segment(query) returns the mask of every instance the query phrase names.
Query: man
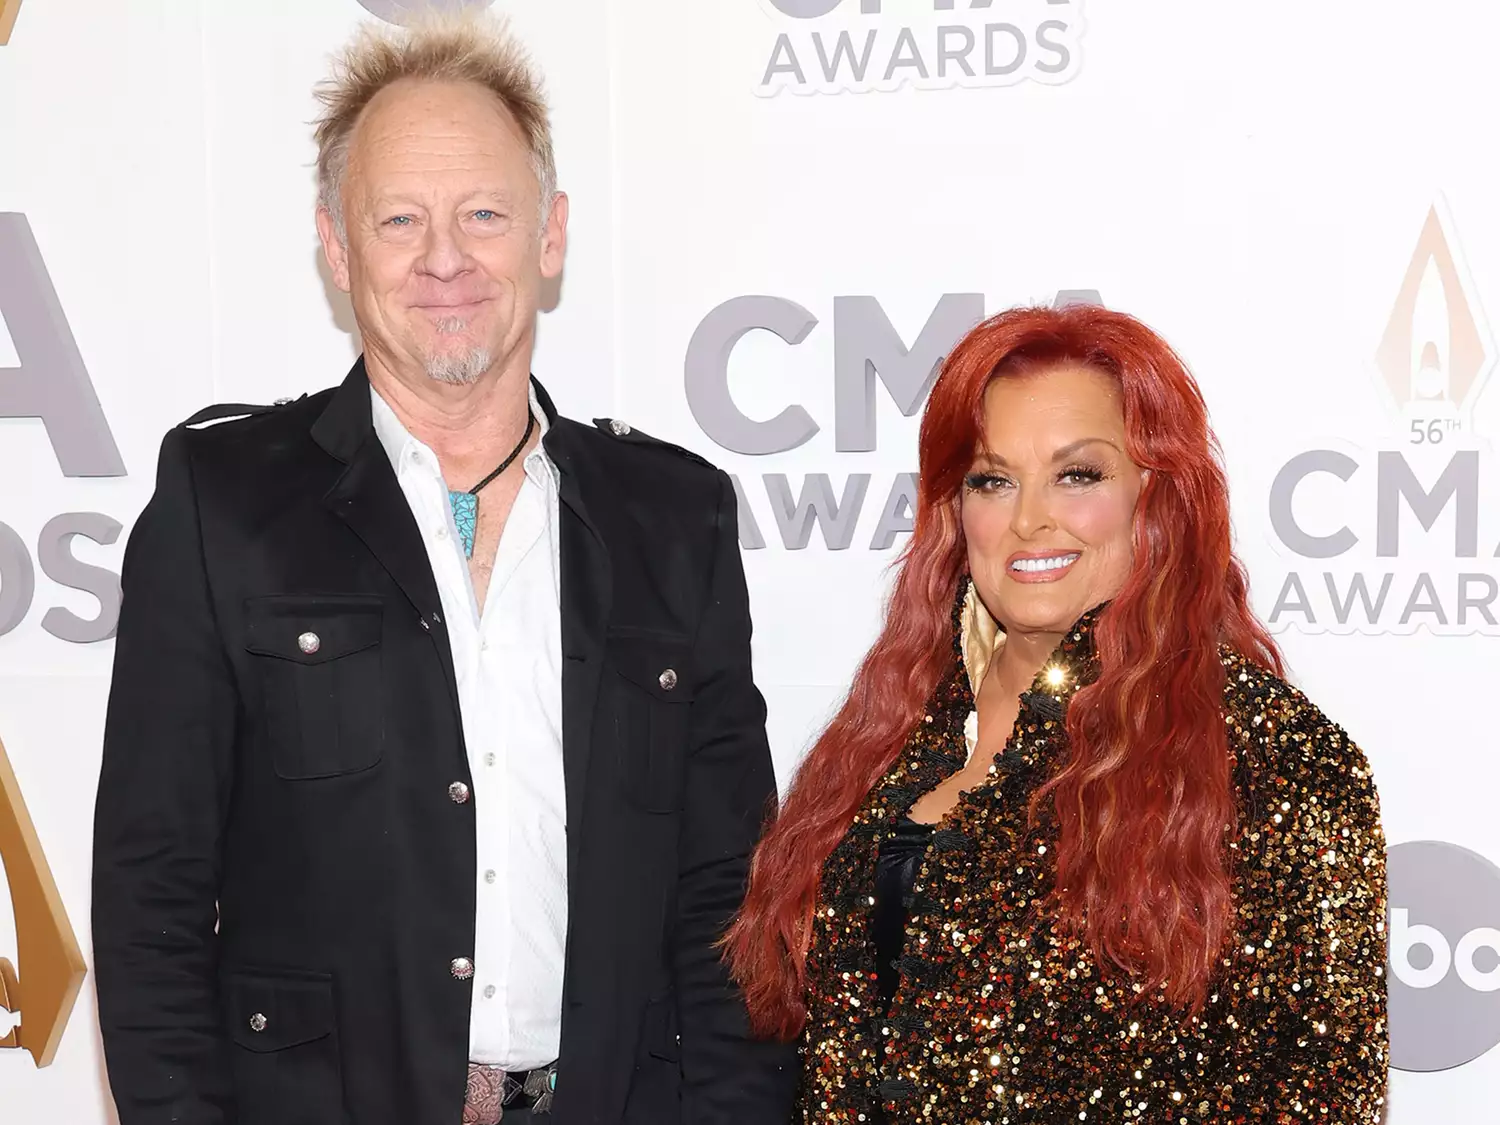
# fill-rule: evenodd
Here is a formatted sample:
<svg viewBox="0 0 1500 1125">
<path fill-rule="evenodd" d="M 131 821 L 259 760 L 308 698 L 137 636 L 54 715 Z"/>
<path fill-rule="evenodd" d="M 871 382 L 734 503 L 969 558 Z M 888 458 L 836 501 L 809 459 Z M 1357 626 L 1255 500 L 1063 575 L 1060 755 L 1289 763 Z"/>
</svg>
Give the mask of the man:
<svg viewBox="0 0 1500 1125">
<path fill-rule="evenodd" d="M 556 192 L 546 111 L 526 62 L 499 32 L 471 17 L 387 39 L 362 36 L 322 92 L 319 231 L 334 278 L 352 296 L 364 355 L 339 388 L 272 408 L 218 408 L 173 429 L 162 445 L 156 491 L 129 540 L 96 825 L 94 935 L 100 1014 L 109 1073 L 122 1125 L 450 1125 L 467 1122 L 783 1125 L 795 1074 L 787 1048 L 755 1042 L 716 945 L 743 892 L 749 854 L 775 793 L 761 698 L 751 682 L 750 631 L 731 483 L 699 458 L 608 420 L 587 427 L 560 417 L 529 371 L 540 290 L 562 270 L 568 200 Z"/>
</svg>

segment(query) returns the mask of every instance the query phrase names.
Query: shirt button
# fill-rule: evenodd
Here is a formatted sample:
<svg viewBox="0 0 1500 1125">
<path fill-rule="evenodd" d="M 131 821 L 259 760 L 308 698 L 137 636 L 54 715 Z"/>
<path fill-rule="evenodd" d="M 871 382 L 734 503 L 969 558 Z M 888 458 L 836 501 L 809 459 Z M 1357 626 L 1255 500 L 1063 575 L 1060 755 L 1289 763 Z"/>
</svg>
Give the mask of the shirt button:
<svg viewBox="0 0 1500 1125">
<path fill-rule="evenodd" d="M 491 869 L 484 872 L 484 881 L 488 884 L 492 884 L 496 882 L 497 874 L 495 870 Z"/>
<path fill-rule="evenodd" d="M 493 998 L 496 993 L 496 986 L 492 985 L 487 985 L 483 991 L 484 998 L 489 999 Z"/>
<path fill-rule="evenodd" d="M 469 800 L 470 792 L 469 787 L 464 783 L 460 781 L 456 781 L 449 786 L 448 791 L 451 800 L 455 803 L 460 805 L 465 803 Z"/>
<path fill-rule="evenodd" d="M 448 530 L 446 526 L 441 526 L 436 530 L 436 535 L 439 540 L 446 540 L 448 537 Z"/>
<path fill-rule="evenodd" d="M 492 767 L 496 764 L 496 755 L 492 752 L 484 754 L 484 765 Z"/>
<path fill-rule="evenodd" d="M 450 964 L 451 975 L 457 980 L 467 980 L 472 978 L 474 974 L 474 964 L 468 957 L 454 958 Z"/>
</svg>

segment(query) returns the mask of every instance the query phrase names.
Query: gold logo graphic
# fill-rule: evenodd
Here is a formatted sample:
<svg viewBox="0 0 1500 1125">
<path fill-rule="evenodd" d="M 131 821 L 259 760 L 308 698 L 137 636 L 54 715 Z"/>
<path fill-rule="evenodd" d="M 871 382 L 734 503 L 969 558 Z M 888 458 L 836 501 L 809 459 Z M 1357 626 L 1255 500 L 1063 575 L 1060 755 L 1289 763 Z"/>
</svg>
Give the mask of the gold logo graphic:
<svg viewBox="0 0 1500 1125">
<path fill-rule="evenodd" d="M 0 856 L 8 879 L 14 911 L 18 959 L 17 966 L 0 957 L 0 1008 L 20 1017 L 20 1025 L 0 1038 L 0 1048 L 21 1048 L 29 1051 L 38 1068 L 52 1063 L 87 969 L 4 748 L 0 744 Z"/>
<path fill-rule="evenodd" d="M 7 44 L 16 22 L 22 0 L 0 0 L 0 47 Z"/>
<path fill-rule="evenodd" d="M 1440 202 L 1430 209 L 1397 296 L 1393 311 L 1376 355 L 1376 363 L 1401 415 L 1457 430 L 1470 411 L 1495 362 L 1495 345 L 1483 322 L 1483 315 L 1460 256 L 1460 247 Z"/>
</svg>

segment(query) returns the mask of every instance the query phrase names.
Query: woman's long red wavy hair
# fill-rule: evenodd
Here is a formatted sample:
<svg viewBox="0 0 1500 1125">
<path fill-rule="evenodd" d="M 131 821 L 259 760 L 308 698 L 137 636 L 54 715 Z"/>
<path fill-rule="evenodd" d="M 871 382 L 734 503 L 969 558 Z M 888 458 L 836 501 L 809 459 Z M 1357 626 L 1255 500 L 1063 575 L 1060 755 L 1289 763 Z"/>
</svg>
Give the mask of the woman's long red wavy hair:
<svg viewBox="0 0 1500 1125">
<path fill-rule="evenodd" d="M 731 968 L 746 995 L 756 1033 L 792 1039 L 805 1024 L 806 961 L 821 870 L 871 788 L 888 772 L 953 658 L 951 614 L 968 559 L 960 520 L 961 487 L 983 435 L 985 389 L 994 378 L 1023 376 L 1060 363 L 1087 364 L 1119 381 L 1130 459 L 1150 472 L 1134 514 L 1132 570 L 1095 627 L 1099 678 L 1075 694 L 1067 713 L 1068 757 L 1057 775 L 1033 797 L 1032 814 L 1048 801 L 1059 829 L 1055 907 L 1059 924 L 1082 938 L 1102 965 L 1114 966 L 1178 1007 L 1197 1009 L 1231 930 L 1233 909 L 1225 836 L 1235 817 L 1222 704 L 1224 673 L 1217 646 L 1224 642 L 1260 665 L 1282 675 L 1281 654 L 1249 607 L 1246 573 L 1233 553 L 1227 484 L 1200 390 L 1180 359 L 1160 337 L 1134 318 L 1099 306 L 1004 311 L 971 331 L 947 358 L 927 404 L 920 430 L 919 492 L 913 534 L 903 556 L 882 633 L 858 669 L 845 703 L 803 761 L 777 818 L 756 851 L 746 903 L 724 941 Z"/>
</svg>

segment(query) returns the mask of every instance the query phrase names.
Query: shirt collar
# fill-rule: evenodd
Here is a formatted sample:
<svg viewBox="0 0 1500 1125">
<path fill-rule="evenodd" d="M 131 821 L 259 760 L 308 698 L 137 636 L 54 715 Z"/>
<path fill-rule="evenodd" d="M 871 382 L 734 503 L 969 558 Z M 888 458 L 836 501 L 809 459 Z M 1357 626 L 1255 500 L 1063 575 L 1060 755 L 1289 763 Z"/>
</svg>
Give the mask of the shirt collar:
<svg viewBox="0 0 1500 1125">
<path fill-rule="evenodd" d="M 373 428 L 398 476 L 406 459 L 413 452 L 417 453 L 417 460 L 437 476 L 441 473 L 436 456 L 428 446 L 409 433 L 392 408 L 371 383 L 370 390 Z M 541 440 L 551 428 L 547 413 L 538 399 L 535 382 L 528 382 L 529 403 L 539 440 L 523 462 L 524 472 L 535 483 L 557 484 L 557 469 Z"/>
</svg>

